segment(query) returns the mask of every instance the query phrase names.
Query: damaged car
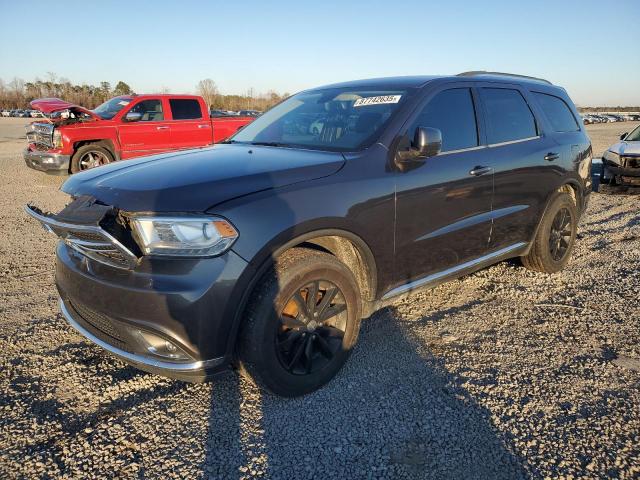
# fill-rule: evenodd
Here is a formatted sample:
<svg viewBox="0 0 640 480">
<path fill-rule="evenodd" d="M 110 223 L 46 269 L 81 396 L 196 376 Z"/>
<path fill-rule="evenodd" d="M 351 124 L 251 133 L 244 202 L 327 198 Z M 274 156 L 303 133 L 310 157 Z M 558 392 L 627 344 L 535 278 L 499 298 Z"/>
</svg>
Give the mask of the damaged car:
<svg viewBox="0 0 640 480">
<path fill-rule="evenodd" d="M 545 80 L 499 73 L 469 72 L 455 76 L 404 77 L 347 82 L 300 92 L 267 111 L 228 140 L 209 148 L 119 162 L 71 176 L 60 189 L 70 196 L 68 206 L 55 215 L 28 204 L 26 212 L 58 236 L 55 276 L 63 315 L 82 335 L 112 354 L 144 370 L 190 381 L 204 381 L 228 367 L 238 367 L 264 389 L 286 397 L 306 394 L 329 382 L 342 368 L 357 342 L 361 319 L 397 299 L 513 257 L 520 257 L 525 268 L 546 273 L 558 272 L 568 264 L 576 241 L 576 228 L 590 196 L 591 143 L 567 91 Z M 317 133 L 309 130 L 310 119 L 320 119 Z"/>
<path fill-rule="evenodd" d="M 599 165 L 600 183 L 599 191 L 605 192 L 607 191 L 624 190 L 636 187 L 640 187 L 640 125 L 630 132 L 622 134 L 619 142 L 609 147 L 603 154 L 601 164 Z"/>
<path fill-rule="evenodd" d="M 255 117 L 211 118 L 203 97 L 198 96 L 157 94 L 153 95 L 130 95 L 115 97 L 92 110 L 55 98 L 45 98 L 32 101 L 31 106 L 47 116 L 40 121 L 33 122 L 25 128 L 28 144 L 23 155 L 28 167 L 48 173 L 59 174 L 75 173 L 108 164 L 115 161 L 174 151 L 208 146 L 224 140 L 252 121 Z"/>
</svg>

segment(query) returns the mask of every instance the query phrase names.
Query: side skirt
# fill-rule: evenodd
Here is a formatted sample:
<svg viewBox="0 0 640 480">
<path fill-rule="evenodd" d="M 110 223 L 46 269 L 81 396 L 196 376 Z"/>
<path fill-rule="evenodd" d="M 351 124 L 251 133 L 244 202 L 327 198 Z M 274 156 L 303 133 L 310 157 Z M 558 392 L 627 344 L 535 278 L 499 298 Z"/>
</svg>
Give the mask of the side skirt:
<svg viewBox="0 0 640 480">
<path fill-rule="evenodd" d="M 410 282 L 395 288 L 385 293 L 378 303 L 378 308 L 383 306 L 400 297 L 408 295 L 416 291 L 429 288 L 433 288 L 447 281 L 466 275 L 503 260 L 520 255 L 526 251 L 528 244 L 524 242 L 520 242 L 493 252 L 478 258 L 421 278 Z"/>
</svg>

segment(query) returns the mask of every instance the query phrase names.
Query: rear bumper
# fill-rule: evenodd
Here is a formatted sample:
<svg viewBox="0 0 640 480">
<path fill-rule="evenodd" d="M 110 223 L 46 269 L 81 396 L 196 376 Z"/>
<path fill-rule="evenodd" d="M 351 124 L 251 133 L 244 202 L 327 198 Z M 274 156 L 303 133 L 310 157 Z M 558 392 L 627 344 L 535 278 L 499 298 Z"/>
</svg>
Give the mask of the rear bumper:
<svg viewBox="0 0 640 480">
<path fill-rule="evenodd" d="M 43 151 L 31 150 L 28 148 L 23 151 L 23 157 L 27 166 L 36 170 L 54 174 L 67 174 L 69 169 L 70 155 L 65 155 L 58 153 L 54 153 Z"/>
</svg>

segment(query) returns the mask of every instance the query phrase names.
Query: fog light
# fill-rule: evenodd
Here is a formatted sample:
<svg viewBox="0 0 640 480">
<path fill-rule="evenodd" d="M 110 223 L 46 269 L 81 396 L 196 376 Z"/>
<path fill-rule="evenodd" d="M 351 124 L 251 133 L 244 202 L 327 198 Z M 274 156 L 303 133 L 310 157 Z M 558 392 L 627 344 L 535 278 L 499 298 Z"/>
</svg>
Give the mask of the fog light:
<svg viewBox="0 0 640 480">
<path fill-rule="evenodd" d="M 134 330 L 133 333 L 141 346 L 147 350 L 150 354 L 175 361 L 183 361 L 192 360 L 192 358 L 187 354 L 183 350 L 173 343 L 157 335 L 141 330 Z"/>
</svg>

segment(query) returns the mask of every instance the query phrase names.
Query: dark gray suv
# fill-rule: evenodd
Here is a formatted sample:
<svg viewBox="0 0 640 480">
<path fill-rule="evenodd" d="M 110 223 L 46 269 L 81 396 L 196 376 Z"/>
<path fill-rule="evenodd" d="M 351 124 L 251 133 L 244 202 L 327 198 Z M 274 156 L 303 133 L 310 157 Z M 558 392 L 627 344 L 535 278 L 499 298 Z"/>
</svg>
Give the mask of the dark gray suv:
<svg viewBox="0 0 640 480">
<path fill-rule="evenodd" d="M 28 205 L 27 212 L 61 238 L 57 248 L 56 278 L 62 311 L 70 324 L 96 344 L 144 370 L 193 381 L 206 379 L 228 366 L 239 366 L 261 386 L 280 395 L 297 396 L 321 387 L 339 371 L 356 343 L 361 320 L 386 303 L 420 288 L 427 288 L 511 257 L 520 257 L 527 268 L 551 274 L 567 265 L 576 237 L 576 225 L 586 206 L 590 190 L 591 145 L 574 106 L 564 90 L 544 80 L 507 74 L 471 72 L 454 76 L 405 77 L 356 81 L 300 92 L 266 112 L 226 142 L 213 147 L 111 164 L 72 176 L 61 189 L 72 197 L 67 207 L 55 215 Z"/>
</svg>

